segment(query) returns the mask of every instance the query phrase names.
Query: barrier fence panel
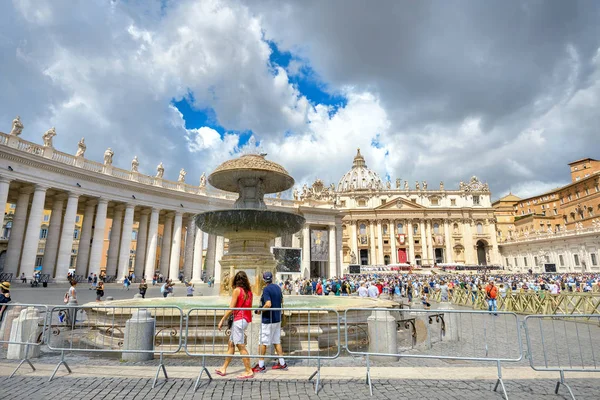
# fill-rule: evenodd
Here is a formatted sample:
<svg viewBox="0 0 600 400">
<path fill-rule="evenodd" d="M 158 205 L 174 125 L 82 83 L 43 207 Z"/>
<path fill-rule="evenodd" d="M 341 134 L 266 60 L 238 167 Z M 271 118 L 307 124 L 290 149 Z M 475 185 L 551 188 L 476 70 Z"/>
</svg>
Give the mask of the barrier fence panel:
<svg viewBox="0 0 600 400">
<path fill-rule="evenodd" d="M 156 386 L 160 372 L 164 373 L 165 381 L 168 378 L 163 358 L 163 354 L 174 354 L 181 350 L 183 343 L 183 323 L 184 315 L 182 309 L 176 306 L 146 306 L 142 307 L 106 306 L 100 303 L 96 305 L 74 306 L 55 306 L 50 309 L 48 320 L 51 327 L 61 328 L 58 335 L 47 335 L 47 344 L 49 349 L 61 352 L 61 359 L 49 380 L 53 379 L 62 364 L 70 374 L 71 370 L 65 359 L 65 352 L 102 353 L 121 353 L 123 360 L 140 361 L 152 359 L 156 353 L 160 355 L 160 360 L 152 387 Z"/>
<path fill-rule="evenodd" d="M 525 318 L 524 323 L 530 364 L 533 369 L 539 371 L 550 371 L 559 372 L 560 378 L 556 385 L 555 393 L 559 392 L 560 385 L 564 385 L 573 399 L 576 399 L 570 387 L 565 381 L 565 372 L 600 372 L 600 350 L 597 346 L 600 342 L 600 315 L 596 314 L 586 315 L 532 315 Z"/>
<path fill-rule="evenodd" d="M 29 359 L 39 356 L 40 348 L 44 341 L 45 332 L 47 328 L 46 320 L 47 318 L 48 307 L 43 305 L 9 303 L 0 305 L 0 345 L 0 353 L 4 353 L 4 357 L 11 359 L 19 359 L 20 362 L 8 378 L 12 378 L 23 364 L 26 363 L 35 371 L 36 369 Z"/>
<path fill-rule="evenodd" d="M 496 363 L 498 376 L 494 391 L 501 385 L 505 398 L 507 395 L 502 377 L 501 362 L 517 362 L 523 359 L 523 349 L 518 318 L 514 313 L 500 312 L 494 313 L 479 311 L 408 309 L 385 309 L 349 308 L 344 315 L 345 346 L 348 354 L 365 356 L 367 365 L 366 381 L 372 395 L 372 383 L 370 371 L 371 358 L 377 359 L 396 360 L 400 358 L 420 358 L 492 362 Z"/>
<path fill-rule="evenodd" d="M 206 373 L 208 380 L 207 385 L 212 381 L 212 377 L 206 366 L 206 359 L 210 357 L 226 358 L 256 358 L 275 359 L 278 364 L 280 359 L 295 359 L 316 360 L 317 366 L 315 372 L 308 378 L 311 380 L 316 377 L 315 384 L 315 394 L 320 390 L 320 376 L 321 360 L 334 359 L 339 356 L 341 348 L 340 320 L 338 312 L 334 309 L 284 308 L 253 309 L 245 308 L 193 308 L 187 312 L 185 351 L 187 355 L 202 357 L 202 367 L 195 384 L 194 391 L 200 386 L 202 375 Z M 225 315 L 230 311 L 236 318 L 245 316 L 252 321 L 241 334 L 239 326 L 240 322 L 235 322 L 232 329 L 228 329 Z M 239 354 L 240 347 L 234 348 L 232 341 L 243 343 L 246 353 Z M 278 342 L 281 344 L 282 356 L 278 355 L 276 346 L 270 347 Z M 263 321 L 277 321 L 281 315 L 280 330 L 276 323 L 263 323 Z M 220 330 L 219 324 L 224 321 Z"/>
</svg>

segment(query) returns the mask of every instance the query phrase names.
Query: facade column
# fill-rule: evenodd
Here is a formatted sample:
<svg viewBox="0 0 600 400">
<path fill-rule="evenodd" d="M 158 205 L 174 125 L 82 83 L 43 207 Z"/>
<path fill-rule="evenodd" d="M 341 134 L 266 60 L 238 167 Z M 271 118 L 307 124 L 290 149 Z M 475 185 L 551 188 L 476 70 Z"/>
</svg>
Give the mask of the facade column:
<svg viewBox="0 0 600 400">
<path fill-rule="evenodd" d="M 225 238 L 222 236 L 216 236 L 216 240 L 215 261 L 215 283 L 220 283 L 221 273 L 222 275 L 222 270 L 220 262 L 224 254 L 224 242 Z"/>
<path fill-rule="evenodd" d="M 108 200 L 103 198 L 99 198 L 94 223 L 93 234 L 88 267 L 89 272 L 93 272 L 99 275 L 104 241 L 104 235 L 106 223 Z"/>
<path fill-rule="evenodd" d="M 1 209 L 0 216 L 0 229 L 4 227 L 4 211 L 6 208 L 9 191 L 10 185 L 11 180 L 4 177 L 0 177 L 0 205 Z"/>
<path fill-rule="evenodd" d="M 71 192 L 68 196 L 67 204 L 64 217 L 57 260 L 56 273 L 56 279 L 60 281 L 66 280 L 69 271 L 73 245 L 73 237 L 78 206 L 79 195 Z"/>
<path fill-rule="evenodd" d="M 30 211 L 25 235 L 23 244 L 23 248 L 20 265 L 20 272 L 25 272 L 27 276 L 33 276 L 38 245 L 39 243 L 40 232 L 43 215 L 45 199 L 47 187 L 36 185 L 34 192 Z"/>
<path fill-rule="evenodd" d="M 370 249 L 369 264 L 372 265 L 377 265 L 376 247 L 375 234 L 375 225 L 373 220 L 369 220 L 369 225 L 370 241 L 369 239 Z"/>
<path fill-rule="evenodd" d="M 466 219 L 463 225 L 463 235 L 465 246 L 464 244 L 465 250 L 465 265 L 477 265 L 477 260 L 473 257 L 474 249 L 473 239 L 471 225 L 473 221 L 470 219 Z"/>
<path fill-rule="evenodd" d="M 55 276 L 55 270 L 61 230 L 61 226 L 62 222 L 64 201 L 68 196 L 65 194 L 61 194 L 54 196 L 53 205 L 51 212 L 50 221 L 45 247 L 42 268 L 43 266 L 42 273 L 49 274 L 53 277 Z"/>
<path fill-rule="evenodd" d="M 147 245 L 148 231 L 148 227 L 149 217 L 151 210 L 147 209 L 140 210 L 139 226 L 138 231 L 136 247 L 134 272 L 136 277 L 142 278 L 144 276 L 146 256 Z"/>
<path fill-rule="evenodd" d="M 496 230 L 496 226 L 494 222 L 491 222 L 488 226 L 491 239 L 492 249 L 491 255 L 490 258 L 490 264 L 495 265 L 500 265 L 502 264 L 500 260 L 498 244 L 496 234 L 497 234 Z"/>
<path fill-rule="evenodd" d="M 194 222 L 195 227 L 194 248 L 193 258 L 192 275 L 192 281 L 199 284 L 202 280 L 203 260 L 203 246 L 204 232 L 199 229 Z"/>
<path fill-rule="evenodd" d="M 343 268 L 343 254 L 344 256 L 343 247 L 343 241 L 342 218 L 336 218 L 336 241 L 337 257 L 336 276 L 342 276 Z"/>
<path fill-rule="evenodd" d="M 169 272 L 169 266 L 171 246 L 172 236 L 172 230 L 174 214 L 170 212 L 165 215 L 165 221 L 163 225 L 163 235 L 161 251 L 160 262 L 160 273 L 166 278 Z"/>
<path fill-rule="evenodd" d="M 350 234 L 351 236 L 350 240 L 351 246 L 351 252 L 354 252 L 356 259 L 355 258 L 356 264 L 361 264 L 360 256 L 358 248 L 358 234 L 357 229 L 358 221 L 351 221 L 351 225 Z M 352 263 L 352 260 L 349 261 Z"/>
<path fill-rule="evenodd" d="M 337 276 L 337 264 L 336 241 L 336 226 L 334 225 L 328 227 L 329 231 L 329 270 L 328 277 L 331 278 Z"/>
<path fill-rule="evenodd" d="M 422 252 L 421 250 L 421 265 L 425 265 L 428 256 L 427 243 L 427 238 L 425 226 L 425 220 L 423 219 L 419 221 L 421 236 L 420 240 Z"/>
<path fill-rule="evenodd" d="M 175 214 L 173 232 L 171 244 L 170 264 L 169 273 L 169 278 L 174 280 L 178 279 L 179 273 L 181 250 L 182 226 L 182 213 L 178 211 Z"/>
<path fill-rule="evenodd" d="M 191 281 L 193 272 L 193 261 L 195 242 L 196 225 L 193 216 L 194 215 L 190 215 L 187 222 L 185 241 L 184 262 L 184 269 L 183 267 L 184 278 Z"/>
<path fill-rule="evenodd" d="M 293 235 L 292 233 L 292 247 L 295 248 L 301 248 L 300 241 L 300 239 L 298 233 L 294 233 Z"/>
<path fill-rule="evenodd" d="M 398 262 L 398 253 L 396 245 L 396 243 L 397 225 L 395 220 L 391 220 L 389 226 L 389 230 L 391 249 L 391 263 L 393 264 L 397 264 Z"/>
<path fill-rule="evenodd" d="M 135 204 L 126 204 L 125 213 L 121 232 L 121 240 L 118 264 L 117 281 L 122 282 L 125 276 L 129 274 L 129 265 L 130 259 L 133 223 Z"/>
<path fill-rule="evenodd" d="M 158 239 L 158 228 L 159 210 L 154 207 L 151 211 L 150 220 L 148 230 L 147 251 L 145 259 L 145 264 L 144 275 L 146 280 L 151 280 L 156 272 L 156 258 Z"/>
<path fill-rule="evenodd" d="M 377 243 L 378 249 L 377 254 L 378 264 L 384 265 L 385 263 L 384 259 L 383 238 L 382 220 L 377 220 Z M 388 228 L 389 230 L 389 226 L 388 224 Z"/>
<path fill-rule="evenodd" d="M 120 244 L 122 222 L 124 206 L 122 205 L 117 205 L 114 210 L 110 234 L 109 243 L 108 256 L 106 266 L 106 275 L 111 276 L 116 275 Z"/>
<path fill-rule="evenodd" d="M 427 220 L 426 223 L 427 244 L 428 252 L 428 257 L 430 265 L 433 265 L 435 262 L 435 254 L 433 246 L 432 233 L 432 225 L 431 220 Z"/>
<path fill-rule="evenodd" d="M 413 221 L 409 219 L 405 221 L 405 225 L 407 228 L 408 241 L 409 249 L 409 257 L 408 257 L 410 265 L 415 265 L 416 263 L 415 254 L 415 250 L 413 234 Z"/>
<path fill-rule="evenodd" d="M 91 242 L 94 215 L 97 202 L 96 200 L 91 200 L 87 202 L 84 212 L 81 237 L 79 242 L 76 266 L 76 274 L 87 276 L 89 275 L 88 266 Z"/>
<path fill-rule="evenodd" d="M 276 237 L 274 243 L 274 247 L 282 247 L 282 237 Z"/>
<path fill-rule="evenodd" d="M 306 223 L 303 228 L 302 235 L 303 242 L 302 247 L 302 273 L 304 278 L 310 278 L 310 226 Z"/>
<path fill-rule="evenodd" d="M 449 222 L 448 220 L 444 220 L 444 225 L 445 247 L 445 262 L 448 263 L 453 263 L 453 259 L 452 255 L 453 255 L 451 244 L 451 239 L 450 235 Z"/>
<path fill-rule="evenodd" d="M 11 233 L 8 244 L 4 273 L 12 273 L 14 278 L 16 279 L 20 261 L 27 218 L 30 197 L 33 192 L 33 188 L 28 187 L 20 190 L 16 205 L 16 210 L 13 217 Z"/>
</svg>

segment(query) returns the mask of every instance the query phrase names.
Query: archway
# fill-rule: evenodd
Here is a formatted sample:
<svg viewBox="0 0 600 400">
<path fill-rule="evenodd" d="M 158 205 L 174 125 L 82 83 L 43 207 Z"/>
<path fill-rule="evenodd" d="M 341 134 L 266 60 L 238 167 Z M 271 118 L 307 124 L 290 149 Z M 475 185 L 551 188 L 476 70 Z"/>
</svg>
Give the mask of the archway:
<svg viewBox="0 0 600 400">
<path fill-rule="evenodd" d="M 2 251 L 0 254 L 0 273 L 2 273 L 4 269 L 6 258 L 6 251 Z"/>
<path fill-rule="evenodd" d="M 416 265 L 421 266 L 421 257 L 420 255 L 416 255 L 415 257 L 415 261 Z"/>
<path fill-rule="evenodd" d="M 390 257 L 389 255 L 385 255 L 384 258 L 384 263 L 385 265 L 389 265 L 390 263 Z"/>
<path fill-rule="evenodd" d="M 487 265 L 486 248 L 486 244 L 483 240 L 479 240 L 476 245 L 477 249 L 477 255 L 478 265 Z"/>
<path fill-rule="evenodd" d="M 435 263 L 438 264 L 443 263 L 444 261 L 443 249 L 441 248 L 437 248 L 434 250 L 435 256 Z"/>
</svg>

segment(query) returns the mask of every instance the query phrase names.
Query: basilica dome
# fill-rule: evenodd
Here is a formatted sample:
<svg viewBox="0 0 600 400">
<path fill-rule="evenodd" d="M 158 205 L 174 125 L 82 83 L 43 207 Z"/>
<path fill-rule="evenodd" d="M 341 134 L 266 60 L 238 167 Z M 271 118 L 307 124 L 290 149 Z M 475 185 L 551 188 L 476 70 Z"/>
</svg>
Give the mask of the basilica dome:
<svg viewBox="0 0 600 400">
<path fill-rule="evenodd" d="M 355 157 L 354 158 L 352 169 L 345 174 L 339 181 L 337 189 L 338 192 L 344 192 L 356 190 L 379 189 L 383 187 L 382 181 L 378 174 L 367 167 L 364 157 L 360 154 L 360 149 L 358 149 Z"/>
</svg>

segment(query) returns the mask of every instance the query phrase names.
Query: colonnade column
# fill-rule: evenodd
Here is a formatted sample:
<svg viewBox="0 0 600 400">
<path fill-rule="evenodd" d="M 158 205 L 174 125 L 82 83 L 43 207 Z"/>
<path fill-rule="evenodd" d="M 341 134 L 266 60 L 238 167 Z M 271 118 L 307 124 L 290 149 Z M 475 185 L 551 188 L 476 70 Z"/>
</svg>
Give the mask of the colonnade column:
<svg viewBox="0 0 600 400">
<path fill-rule="evenodd" d="M 300 239 L 298 233 L 294 233 L 293 235 L 292 233 L 292 247 L 296 248 L 300 248 L 301 247 L 300 243 Z"/>
<path fill-rule="evenodd" d="M 336 242 L 336 226 L 334 225 L 328 227 L 329 233 L 329 272 L 328 277 L 331 278 L 337 275 L 337 265 Z"/>
<path fill-rule="evenodd" d="M 310 278 L 310 229 L 309 225 L 305 224 L 302 231 L 302 237 L 303 241 L 302 248 L 302 273 L 304 278 Z"/>
<path fill-rule="evenodd" d="M 377 264 L 376 250 L 375 233 L 375 226 L 374 221 L 371 220 L 369 225 L 370 241 L 369 239 L 370 247 L 370 253 L 369 262 L 372 266 Z"/>
<path fill-rule="evenodd" d="M 118 267 L 117 278 L 119 281 L 123 281 L 124 277 L 129 274 L 129 266 L 131 250 L 132 233 L 134 214 L 135 205 L 131 204 L 127 204 L 126 207 L 122 228 L 120 249 L 118 263 Z"/>
<path fill-rule="evenodd" d="M 336 219 L 336 241 L 337 257 L 336 276 L 341 276 L 343 267 L 343 240 L 342 223 L 342 219 Z"/>
<path fill-rule="evenodd" d="M 73 245 L 73 236 L 75 225 L 75 221 L 77 213 L 79 195 L 71 192 L 68 196 L 67 204 L 64 217 L 57 260 L 56 275 L 56 280 L 66 280 L 70 264 Z"/>
<path fill-rule="evenodd" d="M 208 234 L 207 247 L 206 261 L 205 261 L 207 272 L 206 270 L 206 275 L 207 279 L 211 278 L 215 278 L 215 267 L 216 261 L 215 263 L 216 241 L 216 235 L 212 234 Z"/>
<path fill-rule="evenodd" d="M 161 251 L 160 262 L 160 273 L 166 278 L 169 272 L 169 267 L 171 244 L 172 238 L 173 214 L 174 213 L 168 212 L 165 217 L 165 222 L 163 226 L 163 235 Z"/>
<path fill-rule="evenodd" d="M 185 279 L 191 280 L 193 271 L 193 261 L 195 242 L 196 225 L 194 220 L 193 215 L 190 215 L 187 222 L 185 241 L 184 262 L 183 274 Z"/>
<path fill-rule="evenodd" d="M 351 221 L 351 228 L 350 233 L 351 237 L 350 239 L 351 247 L 351 251 L 355 254 L 356 260 L 355 258 L 355 263 L 360 264 L 360 256 L 358 248 L 358 236 L 357 227 L 358 221 Z M 350 260 L 351 262 L 352 264 L 352 260 Z"/>
<path fill-rule="evenodd" d="M 92 243 L 90 252 L 88 268 L 89 272 L 94 272 L 95 270 L 99 274 L 104 240 L 104 235 L 106 223 L 108 200 L 101 197 L 98 202 L 94 224 Z"/>
<path fill-rule="evenodd" d="M 378 219 L 377 224 L 377 243 L 378 249 L 377 254 L 378 264 L 382 264 L 381 265 L 385 264 L 384 257 L 383 240 L 383 236 L 382 221 Z M 388 224 L 388 228 L 389 230 L 389 226 Z"/>
<path fill-rule="evenodd" d="M 9 273 L 13 273 L 15 279 L 18 271 L 26 225 L 30 196 L 34 188 L 28 187 L 20 190 L 16 205 L 16 210 L 13 217 L 11 233 L 8 245 L 4 272 Z"/>
<path fill-rule="evenodd" d="M 178 279 L 181 252 L 182 222 L 182 213 L 178 211 L 175 214 L 173 231 L 173 235 L 171 245 L 170 263 L 169 274 L 169 278 L 174 280 Z"/>
<path fill-rule="evenodd" d="M 136 247 L 134 272 L 136 277 L 143 278 L 145 270 L 146 253 L 147 247 L 148 229 L 149 215 L 151 211 L 148 209 L 144 209 L 140 211 L 139 227 L 138 231 Z"/>
<path fill-rule="evenodd" d="M 47 187 L 39 185 L 36 185 L 34 191 L 31 208 L 29 215 L 26 231 L 23 244 L 23 248 L 20 265 L 20 271 L 25 272 L 27 276 L 33 276 L 36 257 L 44 208 L 45 199 Z"/>
<path fill-rule="evenodd" d="M 7 201 L 10 185 L 11 180 L 7 178 L 3 177 L 0 177 L 0 207 L 2 207 L 0 214 L 0 230 L 4 225 L 4 211 L 6 207 Z"/>
<path fill-rule="evenodd" d="M 444 220 L 444 225 L 445 247 L 445 262 L 448 263 L 453 263 L 452 258 L 453 260 L 452 254 L 451 239 L 450 235 L 449 222 L 448 220 Z"/>
<path fill-rule="evenodd" d="M 412 220 L 408 219 L 405 224 L 407 228 L 408 241 L 409 249 L 409 263 L 412 265 L 416 265 L 415 250 L 413 234 L 413 224 Z"/>
<path fill-rule="evenodd" d="M 435 254 L 433 246 L 432 233 L 432 225 L 430 220 L 427 220 L 426 223 L 427 246 L 428 250 L 428 258 L 431 266 L 435 263 Z"/>
<path fill-rule="evenodd" d="M 88 266 L 92 233 L 92 229 L 94 222 L 94 215 L 97 202 L 96 200 L 91 200 L 87 202 L 84 212 L 81 235 L 78 248 L 76 267 L 76 273 L 79 275 L 89 275 Z"/>
<path fill-rule="evenodd" d="M 396 238 L 397 230 L 396 221 L 391 219 L 389 229 L 391 249 L 391 263 L 396 264 L 398 263 L 398 253 L 396 245 Z"/>
<path fill-rule="evenodd" d="M 424 219 L 419 221 L 421 236 L 420 234 L 421 238 L 420 240 L 421 244 L 421 264 L 424 265 L 426 260 L 428 256 L 427 245 L 427 238 L 425 226 L 425 221 Z"/>
<path fill-rule="evenodd" d="M 49 225 L 45 246 L 42 267 L 42 273 L 49 274 L 54 277 L 58 250 L 61 233 L 61 227 L 63 216 L 64 199 L 68 198 L 66 194 L 60 194 L 55 196 L 54 196 Z"/>
<path fill-rule="evenodd" d="M 156 258 L 158 239 L 158 228 L 159 210 L 154 207 L 151 211 L 150 220 L 148 230 L 148 239 L 147 252 L 145 260 L 145 269 L 144 271 L 145 279 L 151 280 L 155 273 L 156 267 Z"/>
<path fill-rule="evenodd" d="M 121 233 L 122 221 L 124 206 L 122 205 L 117 205 L 114 210 L 109 241 L 108 256 L 106 266 L 106 275 L 109 276 L 116 275 L 117 271 L 117 267 L 119 252 L 120 241 Z"/>
<path fill-rule="evenodd" d="M 282 237 L 276 237 L 274 240 L 274 247 L 282 247 Z"/>
<path fill-rule="evenodd" d="M 203 237 L 204 233 L 195 225 L 194 250 L 193 258 L 192 275 L 192 281 L 200 283 L 202 278 L 203 256 Z"/>
<path fill-rule="evenodd" d="M 216 236 L 215 259 L 214 267 L 215 273 L 215 283 L 217 284 L 221 282 L 220 280 L 221 278 L 222 270 L 220 262 L 224 254 L 224 243 L 225 237 L 218 235 L 220 236 Z"/>
</svg>

